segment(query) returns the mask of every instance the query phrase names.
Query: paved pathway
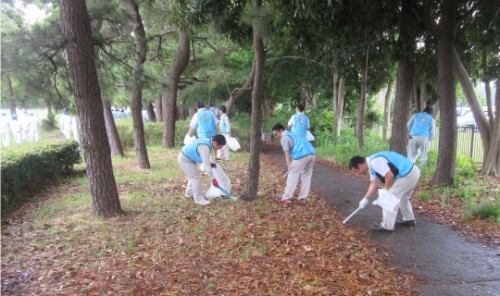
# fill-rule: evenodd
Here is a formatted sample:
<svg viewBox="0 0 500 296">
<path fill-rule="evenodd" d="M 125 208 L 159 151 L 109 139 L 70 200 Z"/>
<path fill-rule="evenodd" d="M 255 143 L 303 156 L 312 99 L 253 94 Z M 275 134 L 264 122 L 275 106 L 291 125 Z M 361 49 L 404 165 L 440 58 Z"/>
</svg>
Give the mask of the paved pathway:
<svg viewBox="0 0 500 296">
<path fill-rule="evenodd" d="M 347 222 L 346 227 L 356 227 L 364 235 L 374 242 L 384 245 L 392 254 L 388 262 L 403 271 L 414 275 L 417 281 L 414 287 L 424 295 L 445 296 L 500 295 L 500 247 L 485 247 L 479 243 L 466 238 L 446 226 L 433 222 L 432 218 L 423 216 L 416 213 L 417 226 L 408 228 L 398 226 L 393 233 L 374 233 L 368 230 L 371 225 L 380 222 L 382 214 L 380 207 L 371 204 Z M 361 178 L 346 175 L 329 167 L 316 163 L 314 169 L 311 188 L 317 193 L 327 198 L 328 204 L 336 210 L 346 216 L 357 207 L 360 198 L 367 189 L 368 183 Z M 284 155 L 278 145 L 265 145 L 263 152 L 277 160 L 282 167 L 286 167 Z"/>
</svg>

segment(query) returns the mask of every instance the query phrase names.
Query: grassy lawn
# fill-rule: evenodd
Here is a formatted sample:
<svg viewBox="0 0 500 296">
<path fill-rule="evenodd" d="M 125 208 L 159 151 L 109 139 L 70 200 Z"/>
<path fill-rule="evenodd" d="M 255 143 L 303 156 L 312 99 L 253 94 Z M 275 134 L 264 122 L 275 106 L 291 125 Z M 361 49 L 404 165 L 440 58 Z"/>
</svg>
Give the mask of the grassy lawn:
<svg viewBox="0 0 500 296">
<path fill-rule="evenodd" d="M 275 172 L 271 164 L 262 158 L 259 198 L 251 202 L 216 199 L 209 206 L 201 207 L 183 196 L 185 179 L 177 164 L 178 150 L 166 150 L 159 147 L 148 147 L 152 170 L 139 170 L 132 150 L 125 158 L 114 158 L 113 164 L 124 215 L 110 219 L 103 219 L 92 216 L 87 180 L 83 173 L 41 193 L 36 200 L 2 219 L 2 295 L 284 295 L 416 295 L 411 288 L 411 277 L 387 265 L 384 252 L 375 252 L 379 248 L 340 223 L 343 218 L 327 207 L 323 199 L 312 195 L 306 205 L 285 205 L 274 202 L 274 197 L 281 195 L 284 184 L 276 175 L 281 176 L 283 172 Z M 232 153 L 232 161 L 222 165 L 232 182 L 232 193 L 240 196 L 245 181 L 248 153 Z M 204 185 L 208 189 L 209 180 L 205 176 Z"/>
</svg>

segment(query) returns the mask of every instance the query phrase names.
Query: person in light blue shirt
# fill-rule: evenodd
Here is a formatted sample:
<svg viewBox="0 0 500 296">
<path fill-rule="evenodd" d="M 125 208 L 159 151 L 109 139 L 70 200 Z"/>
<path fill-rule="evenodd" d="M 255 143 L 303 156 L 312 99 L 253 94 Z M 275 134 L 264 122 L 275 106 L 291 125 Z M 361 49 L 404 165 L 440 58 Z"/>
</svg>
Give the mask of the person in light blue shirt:
<svg viewBox="0 0 500 296">
<path fill-rule="evenodd" d="M 187 134 L 190 138 L 195 129 L 199 138 L 210 138 L 216 135 L 219 131 L 219 121 L 212 111 L 206 110 L 204 103 L 200 101 L 196 102 L 197 113 L 194 114 L 190 122 L 190 127 Z"/>
<path fill-rule="evenodd" d="M 433 111 L 431 107 L 426 107 L 423 112 L 419 112 L 411 117 L 407 124 L 407 128 L 409 133 L 410 139 L 407 148 L 407 156 L 414 164 L 420 155 L 420 163 L 421 167 L 425 167 L 427 162 L 427 156 L 430 149 L 430 141 L 431 141 L 436 129 L 435 121 L 432 116 L 432 111 Z"/>
<path fill-rule="evenodd" d="M 286 181 L 285 193 L 276 201 L 289 204 L 290 203 L 300 177 L 301 185 L 301 190 L 298 196 L 298 200 L 305 203 L 310 190 L 310 186 L 314 163 L 315 161 L 315 150 L 308 140 L 304 137 L 291 132 L 286 131 L 282 124 L 276 124 L 272 129 L 273 135 L 278 138 L 279 138 L 284 152 L 288 170 L 285 175 Z"/>
<path fill-rule="evenodd" d="M 383 208 L 383 214 L 382 223 L 371 226 L 371 230 L 381 232 L 390 232 L 394 230 L 395 224 L 402 226 L 415 226 L 416 224 L 410 201 L 414 187 L 415 187 L 420 177 L 420 170 L 411 160 L 398 153 L 390 151 L 383 151 L 371 155 L 367 157 L 356 156 L 352 157 L 349 163 L 349 169 L 353 169 L 362 174 L 369 172 L 370 178 L 370 184 L 368 189 L 364 196 L 359 203 L 359 208 L 364 208 L 380 186 L 381 186 L 401 201 L 395 209 L 391 211 Z M 398 212 L 398 207 L 401 211 L 403 219 L 398 221 L 396 219 Z"/>
<path fill-rule="evenodd" d="M 310 123 L 309 119 L 304 113 L 304 105 L 302 104 L 297 104 L 295 109 L 296 113 L 296 114 L 291 117 L 288 123 L 288 127 L 291 128 L 291 132 L 292 132 L 301 136 L 306 137 L 307 133 L 310 129 Z"/>
<path fill-rule="evenodd" d="M 226 115 L 227 110 L 226 106 L 223 105 L 219 107 L 220 121 L 219 127 L 222 134 L 226 139 L 226 143 L 231 135 L 231 125 L 229 119 L 230 118 Z M 216 160 L 218 161 L 222 160 L 226 162 L 230 160 L 230 150 L 228 145 L 225 145 L 223 148 L 217 151 L 217 156 Z"/>
</svg>

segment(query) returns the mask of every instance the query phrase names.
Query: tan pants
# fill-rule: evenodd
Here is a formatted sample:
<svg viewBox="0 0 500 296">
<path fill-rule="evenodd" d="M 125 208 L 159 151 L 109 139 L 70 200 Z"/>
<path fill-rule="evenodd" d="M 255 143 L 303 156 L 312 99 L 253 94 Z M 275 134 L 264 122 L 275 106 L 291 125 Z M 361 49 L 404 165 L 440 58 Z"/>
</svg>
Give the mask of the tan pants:
<svg viewBox="0 0 500 296">
<path fill-rule="evenodd" d="M 293 160 L 288 174 L 287 181 L 284 194 L 283 193 L 282 199 L 291 199 L 294 193 L 300 177 L 301 185 L 301 191 L 297 199 L 305 199 L 309 195 L 311 179 L 315 160 L 315 155 L 308 155 L 304 157 L 297 160 Z"/>
<path fill-rule="evenodd" d="M 398 208 L 400 209 L 403 216 L 403 221 L 411 220 L 415 220 L 414 215 L 412 210 L 412 206 L 409 200 L 412 196 L 412 192 L 418 181 L 420 176 L 420 170 L 415 164 L 411 171 L 405 177 L 399 178 L 395 181 L 389 191 L 396 197 L 400 199 L 400 203 L 399 204 L 394 211 L 390 211 L 383 209 L 383 219 L 381 224 L 385 229 L 389 230 L 393 230 L 398 212 Z"/>
<path fill-rule="evenodd" d="M 407 148 L 407 156 L 412 162 L 416 163 L 417 158 L 420 156 L 420 163 L 422 167 L 426 165 L 427 161 L 427 156 L 430 149 L 430 142 L 428 138 L 423 136 L 412 136 L 412 138 L 409 142 Z"/>
<path fill-rule="evenodd" d="M 185 193 L 185 197 L 193 197 L 195 201 L 199 201 L 205 199 L 203 195 L 202 188 L 202 177 L 197 168 L 197 164 L 188 158 L 181 152 L 178 157 L 178 162 L 182 170 L 186 175 L 188 177 L 188 181 Z"/>
<path fill-rule="evenodd" d="M 225 161 L 229 161 L 230 159 L 230 149 L 228 145 L 227 144 L 221 149 L 217 150 L 217 158 L 218 158 Z M 222 135 L 226 138 L 226 142 L 229 137 L 227 133 L 222 133 Z M 223 156 L 225 157 L 222 157 Z"/>
</svg>

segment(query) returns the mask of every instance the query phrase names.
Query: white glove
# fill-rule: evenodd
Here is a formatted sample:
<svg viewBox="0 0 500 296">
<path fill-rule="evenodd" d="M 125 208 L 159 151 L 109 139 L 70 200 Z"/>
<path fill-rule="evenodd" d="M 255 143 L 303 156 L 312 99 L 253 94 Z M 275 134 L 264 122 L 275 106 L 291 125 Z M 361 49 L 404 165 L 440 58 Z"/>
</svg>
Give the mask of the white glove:
<svg viewBox="0 0 500 296">
<path fill-rule="evenodd" d="M 361 209 L 365 208 L 368 204 L 369 200 L 368 202 L 368 199 L 363 198 L 359 203 L 359 208 Z"/>
</svg>

